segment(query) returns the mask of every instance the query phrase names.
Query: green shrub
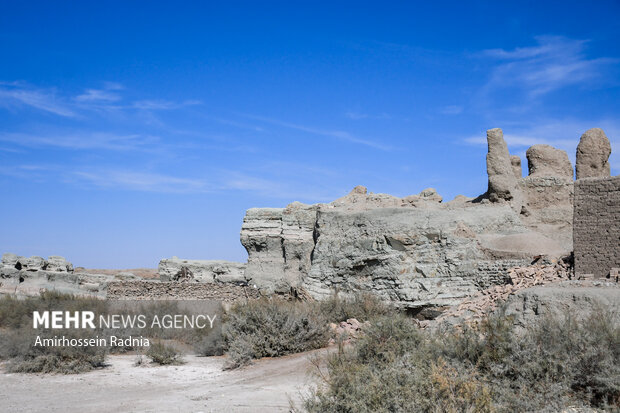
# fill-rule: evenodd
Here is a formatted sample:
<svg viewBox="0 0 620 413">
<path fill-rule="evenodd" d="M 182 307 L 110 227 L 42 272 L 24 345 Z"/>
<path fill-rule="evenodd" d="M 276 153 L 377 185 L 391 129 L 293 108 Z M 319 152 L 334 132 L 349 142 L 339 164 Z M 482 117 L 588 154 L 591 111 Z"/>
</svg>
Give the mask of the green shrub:
<svg viewBox="0 0 620 413">
<path fill-rule="evenodd" d="M 159 341 L 151 344 L 146 354 L 150 359 L 151 357 L 152 362 L 161 365 L 165 365 L 182 364 L 181 354 L 172 346 L 163 343 Z"/>
<path fill-rule="evenodd" d="M 264 357 L 275 357 L 319 348 L 326 345 L 329 333 L 327 320 L 314 303 L 296 302 L 291 302 L 275 299 L 263 299 L 233 306 L 229 312 L 223 326 L 223 333 L 227 343 L 229 359 L 228 368 L 235 368 L 247 364 L 253 359 Z"/>
</svg>

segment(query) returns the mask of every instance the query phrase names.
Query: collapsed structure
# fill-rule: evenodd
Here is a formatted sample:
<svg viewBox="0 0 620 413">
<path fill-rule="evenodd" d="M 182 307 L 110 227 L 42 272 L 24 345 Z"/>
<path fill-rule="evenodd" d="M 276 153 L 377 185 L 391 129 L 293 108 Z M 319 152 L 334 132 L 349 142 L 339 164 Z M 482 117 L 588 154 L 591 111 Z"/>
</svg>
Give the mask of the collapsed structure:
<svg viewBox="0 0 620 413">
<path fill-rule="evenodd" d="M 566 152 L 547 145 L 535 145 L 527 150 L 528 175 L 523 178 L 519 156 L 510 155 L 501 129 L 487 130 L 488 152 L 487 156 L 488 190 L 474 200 L 460 195 L 445 204 L 433 188 L 405 198 L 369 193 L 362 187 L 357 187 L 347 196 L 328 204 L 307 205 L 295 202 L 284 208 L 260 208 L 247 210 L 241 232 L 241 242 L 249 253 L 245 278 L 267 292 L 286 292 L 290 289 L 303 289 L 316 298 L 322 298 L 336 289 L 342 292 L 372 291 L 402 307 L 415 308 L 453 305 L 482 289 L 507 282 L 507 270 L 512 267 L 530 264 L 535 256 L 545 255 L 555 260 L 573 251 L 573 169 Z M 577 156 L 578 177 L 609 177 L 609 141 L 601 129 L 591 129 L 582 135 Z"/>
<path fill-rule="evenodd" d="M 510 154 L 500 128 L 487 130 L 488 151 L 487 155 L 488 189 L 475 199 L 460 195 L 448 203 L 432 188 L 404 198 L 371 193 L 363 186 L 356 187 L 347 195 L 331 203 L 310 205 L 294 202 L 285 208 L 252 208 L 246 212 L 240 234 L 241 242 L 249 254 L 246 264 L 217 261 L 165 259 L 159 263 L 160 282 L 77 273 L 56 256 L 47 260 L 4 255 L 0 269 L 0 277 L 42 288 L 55 280 L 62 280 L 70 286 L 102 295 L 108 290 L 109 298 L 184 298 L 211 297 L 219 291 L 230 301 L 265 294 L 288 294 L 321 299 L 337 291 L 341 293 L 371 292 L 413 312 L 456 305 L 480 292 L 512 282 L 509 269 L 529 265 L 541 254 L 552 264 L 572 253 L 574 243 L 577 272 L 606 276 L 620 267 L 620 177 L 611 178 L 608 160 L 612 148 L 602 129 L 593 128 L 583 134 L 577 148 L 576 167 L 578 181 L 573 180 L 573 168 L 566 152 L 547 145 L 534 145 L 527 150 L 528 175 L 523 177 L 520 157 Z M 575 211 L 575 225 L 573 234 L 573 207 Z"/>
</svg>

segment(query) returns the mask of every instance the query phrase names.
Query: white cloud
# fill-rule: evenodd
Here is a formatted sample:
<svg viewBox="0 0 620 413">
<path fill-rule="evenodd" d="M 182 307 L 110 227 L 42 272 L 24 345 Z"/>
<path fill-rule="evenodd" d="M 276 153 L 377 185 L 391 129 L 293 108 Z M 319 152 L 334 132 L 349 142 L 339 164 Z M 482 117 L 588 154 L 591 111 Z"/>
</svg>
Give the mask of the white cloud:
<svg viewBox="0 0 620 413">
<path fill-rule="evenodd" d="M 91 89 L 87 89 L 83 94 L 76 96 L 75 100 L 79 102 L 114 102 L 119 100 L 122 98 L 117 94 L 111 92 L 107 90 Z"/>
<path fill-rule="evenodd" d="M 493 68 L 490 79 L 482 91 L 488 93 L 501 89 L 510 88 L 516 88 L 525 92 L 532 98 L 544 95 L 548 93 L 568 86 L 575 85 L 593 84 L 597 81 L 604 81 L 605 71 L 613 64 L 617 63 L 619 59 L 605 58 L 588 58 L 585 52 L 587 41 L 570 39 L 558 36 L 540 36 L 535 38 L 538 44 L 536 46 L 517 48 L 513 50 L 493 49 L 483 51 L 480 55 L 501 62 Z"/>
<path fill-rule="evenodd" d="M 21 106 L 27 106 L 41 110 L 46 112 L 65 117 L 73 117 L 77 116 L 76 112 L 60 98 L 56 94 L 54 90 L 34 89 L 26 88 L 17 83 L 9 84 L 4 83 L 0 89 L 0 105 L 11 108 L 15 108 Z"/>
<path fill-rule="evenodd" d="M 345 131 L 337 130 L 324 130 L 297 124 L 287 122 L 275 119 L 252 115 L 245 115 L 246 117 L 279 126 L 317 135 L 330 137 L 349 142 L 385 151 L 393 150 L 391 147 L 380 143 L 369 140 L 359 138 Z"/>
<path fill-rule="evenodd" d="M 203 103 L 197 100 L 188 100 L 181 103 L 164 100 L 140 100 L 132 103 L 131 107 L 136 109 L 147 110 L 169 110 L 176 109 L 187 106 L 199 105 L 199 104 Z"/>
<path fill-rule="evenodd" d="M 352 120 L 372 119 L 375 120 L 386 120 L 393 119 L 393 116 L 387 113 L 372 114 L 362 113 L 353 111 L 349 111 L 345 113 L 345 117 Z"/>
<path fill-rule="evenodd" d="M 86 171 L 85 170 L 73 172 L 72 176 L 78 180 L 98 187 L 139 191 L 146 192 L 173 193 L 201 193 L 209 191 L 209 185 L 205 180 L 177 177 L 163 174 L 132 171 L 106 170 Z"/>
<path fill-rule="evenodd" d="M 270 179 L 244 173 L 228 171 L 227 177 L 219 187 L 220 190 L 236 190 L 255 193 L 264 196 L 279 198 L 285 200 L 289 203 L 296 200 L 314 203 L 319 202 L 329 202 L 334 199 L 333 194 L 329 194 L 324 185 L 319 188 L 305 186 L 301 191 L 298 183 L 284 181 L 282 178 Z"/>
<path fill-rule="evenodd" d="M 58 93 L 55 89 L 47 89 L 31 87 L 21 82 L 0 82 L 0 106 L 11 108 L 17 108 L 21 106 L 27 106 L 65 117 L 84 117 L 89 112 L 135 110 L 147 111 L 164 110 L 174 110 L 203 103 L 197 100 L 187 100 L 180 102 L 158 99 L 145 99 L 123 104 L 119 103 L 123 98 L 118 92 L 125 88 L 120 84 L 113 82 L 104 82 L 104 87 L 100 89 L 92 88 L 85 89 L 83 93 L 76 96 Z"/>
<path fill-rule="evenodd" d="M 441 111 L 442 114 L 451 115 L 455 115 L 459 114 L 463 112 L 463 108 L 462 106 L 454 105 L 448 105 L 450 106 L 445 106 Z"/>
<path fill-rule="evenodd" d="M 76 150 L 104 149 L 105 150 L 124 151 L 141 149 L 148 150 L 152 149 L 152 145 L 160 141 L 157 137 L 140 135 L 136 134 L 122 135 L 107 133 L 86 133 L 69 134 L 65 135 L 42 135 L 19 133 L 0 133 L 0 142 L 5 142 L 24 147 L 53 147 Z"/>
</svg>

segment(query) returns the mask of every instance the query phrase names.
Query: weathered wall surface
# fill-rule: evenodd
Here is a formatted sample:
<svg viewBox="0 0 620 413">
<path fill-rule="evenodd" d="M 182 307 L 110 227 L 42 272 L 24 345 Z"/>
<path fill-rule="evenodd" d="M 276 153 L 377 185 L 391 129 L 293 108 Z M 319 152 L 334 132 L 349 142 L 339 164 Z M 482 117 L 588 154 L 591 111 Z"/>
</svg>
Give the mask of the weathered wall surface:
<svg viewBox="0 0 620 413">
<path fill-rule="evenodd" d="M 442 306 L 451 305 L 492 284 L 504 282 L 503 275 L 508 268 L 531 262 L 531 253 L 525 250 L 505 250 L 504 245 L 513 244 L 514 239 L 533 236 L 520 222 L 517 216 L 509 206 L 486 206 L 450 208 L 379 208 L 366 211 L 349 211 L 338 209 L 321 210 L 318 217 L 311 269 L 303 281 L 304 289 L 317 298 L 328 296 L 334 289 L 344 292 L 366 291 L 378 294 L 399 306 L 408 307 Z"/>
<path fill-rule="evenodd" d="M 475 199 L 459 196 L 446 204 L 433 188 L 402 198 L 384 194 L 367 193 L 366 188 L 359 186 L 346 196 L 328 204 L 306 205 L 294 202 L 285 208 L 255 208 L 247 211 L 241 231 L 241 241 L 248 252 L 246 279 L 265 293 L 288 293 L 291 289 L 302 288 L 316 298 L 322 298 L 336 290 L 343 292 L 372 291 L 401 306 L 413 308 L 452 305 L 482 289 L 505 282 L 507 268 L 528 264 L 538 255 L 546 255 L 553 259 L 569 254 L 573 249 L 573 202 L 574 190 L 573 169 L 566 152 L 547 145 L 534 145 L 527 151 L 528 177 L 522 177 L 520 158 L 510 155 L 501 128 L 487 131 L 488 153 L 487 157 L 488 191 Z M 610 149 L 608 140 L 600 129 L 592 129 L 582 136 L 577 156 L 581 173 L 596 164 L 592 174 L 605 174 Z M 607 223 L 618 228 L 619 219 Z"/>
<path fill-rule="evenodd" d="M 596 277 L 606 277 L 609 273 L 611 268 L 620 268 L 620 176 L 606 178 L 587 178 L 577 180 L 575 184 L 574 207 L 574 226 L 573 231 L 575 263 L 575 271 L 576 275 L 592 274 Z"/>
<path fill-rule="evenodd" d="M 240 300 L 255 299 L 260 298 L 259 291 L 254 288 L 227 283 L 208 283 L 141 281 L 114 281 L 107 284 L 107 294 L 106 298 L 112 300 L 158 300 L 216 300 L 224 302 L 234 302 Z"/>
<path fill-rule="evenodd" d="M 182 279 L 206 283 L 229 282 L 245 282 L 245 264 L 241 263 L 221 260 L 190 260 L 175 257 L 168 259 L 162 259 L 158 266 L 158 273 L 161 281 L 178 281 Z"/>
</svg>

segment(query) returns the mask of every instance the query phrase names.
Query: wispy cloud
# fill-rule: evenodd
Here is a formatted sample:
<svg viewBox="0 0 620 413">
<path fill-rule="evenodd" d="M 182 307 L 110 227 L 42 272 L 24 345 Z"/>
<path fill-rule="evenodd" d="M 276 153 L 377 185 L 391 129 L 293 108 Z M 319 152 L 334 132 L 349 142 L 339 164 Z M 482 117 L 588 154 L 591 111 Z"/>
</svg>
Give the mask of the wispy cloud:
<svg viewBox="0 0 620 413">
<path fill-rule="evenodd" d="M 200 105 L 203 102 L 196 100 L 187 100 L 183 102 L 176 102 L 164 100 L 142 100 L 132 103 L 131 106 L 132 108 L 146 110 L 169 110 L 176 109 L 188 106 Z"/>
<path fill-rule="evenodd" d="M 78 115 L 63 99 L 59 97 L 54 89 L 38 89 L 25 87 L 18 82 L 8 83 L 5 82 L 0 85 L 0 105 L 9 108 L 17 108 L 24 106 L 37 109 L 60 116 L 67 117 L 74 117 Z"/>
<path fill-rule="evenodd" d="M 42 135 L 19 133 L 0 133 L 0 142 L 5 142 L 20 146 L 33 148 L 46 147 L 54 147 L 75 150 L 81 150 L 100 149 L 118 151 L 125 151 L 141 149 L 147 150 L 152 148 L 155 143 L 159 142 L 159 138 L 152 136 L 145 136 L 136 134 L 124 135 L 120 135 L 108 133 L 93 133 L 86 132 L 63 135 Z"/>
<path fill-rule="evenodd" d="M 163 174 L 133 171 L 109 170 L 102 169 L 97 171 L 89 170 L 75 171 L 71 176 L 79 181 L 98 187 L 147 192 L 170 193 L 204 193 L 210 190 L 209 184 L 204 180 L 199 179 L 185 178 Z"/>
<path fill-rule="evenodd" d="M 49 174 L 57 168 L 53 166 L 44 165 L 22 164 L 16 165 L 4 165 L 0 166 L 0 175 L 27 180 L 35 182 L 44 182 L 49 176 Z"/>
<path fill-rule="evenodd" d="M 344 116 L 348 118 L 348 119 L 355 120 L 369 119 L 376 120 L 388 120 L 394 118 L 389 114 L 385 113 L 375 114 L 362 113 L 353 111 L 347 111 Z"/>
<path fill-rule="evenodd" d="M 122 98 L 117 94 L 111 92 L 107 90 L 93 89 L 87 89 L 84 93 L 75 97 L 76 102 L 114 102 L 119 100 Z"/>
<path fill-rule="evenodd" d="M 513 88 L 524 91 L 531 99 L 568 86 L 577 85 L 593 84 L 598 81 L 605 81 L 604 75 L 606 70 L 619 60 L 605 57 L 595 58 L 588 58 L 585 52 L 588 41 L 582 40 L 574 40 L 559 36 L 540 36 L 535 38 L 538 44 L 530 47 L 522 47 L 511 50 L 499 49 L 491 49 L 481 52 L 480 56 L 500 62 L 493 69 L 488 83 L 484 86 L 483 91 L 489 93 L 500 89 Z"/>
<path fill-rule="evenodd" d="M 443 108 L 442 107 L 441 113 L 447 115 L 455 115 L 459 114 L 463 112 L 463 108 L 462 106 L 454 105 L 450 105 Z"/>
<path fill-rule="evenodd" d="M 0 106 L 14 109 L 25 106 L 33 108 L 64 117 L 84 117 L 93 112 L 132 111 L 141 111 L 146 112 L 150 111 L 173 110 L 201 104 L 200 100 L 187 100 L 178 102 L 162 99 L 144 99 L 126 102 L 120 91 L 125 90 L 121 84 L 112 82 L 104 82 L 103 88 L 88 88 L 78 95 L 62 94 L 53 88 L 49 89 L 38 88 L 19 82 L 0 82 Z"/>
<path fill-rule="evenodd" d="M 393 149 L 389 146 L 373 141 L 359 138 L 345 131 L 337 130 L 324 130 L 302 125 L 287 122 L 275 119 L 260 116 L 250 115 L 245 115 L 246 117 L 268 123 L 278 126 L 296 130 L 316 135 L 330 137 L 360 145 L 366 146 L 383 151 L 389 151 Z"/>
<path fill-rule="evenodd" d="M 286 200 L 287 204 L 295 200 L 313 203 L 320 202 L 329 202 L 334 199 L 334 195 L 327 190 L 324 185 L 318 188 L 314 187 L 305 187 L 301 191 L 299 185 L 281 178 L 275 179 L 271 179 L 234 171 L 227 171 L 227 177 L 220 186 L 220 190 L 235 190 L 254 193 L 264 196 L 277 198 Z"/>
</svg>

